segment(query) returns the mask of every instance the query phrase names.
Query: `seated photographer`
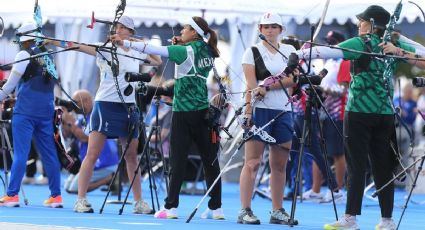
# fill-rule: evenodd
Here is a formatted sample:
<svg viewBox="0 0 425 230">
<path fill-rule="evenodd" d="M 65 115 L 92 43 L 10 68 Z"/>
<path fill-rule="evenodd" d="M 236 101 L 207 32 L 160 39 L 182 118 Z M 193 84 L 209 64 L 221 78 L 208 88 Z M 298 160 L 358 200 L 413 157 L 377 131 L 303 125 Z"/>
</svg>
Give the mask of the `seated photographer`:
<svg viewBox="0 0 425 230">
<path fill-rule="evenodd" d="M 80 158 L 83 160 L 87 154 L 88 142 L 88 130 L 86 127 L 90 125 L 85 123 L 90 117 L 93 106 L 93 99 L 89 92 L 85 90 L 79 90 L 74 93 L 73 98 L 77 103 L 83 113 L 81 117 L 76 122 L 74 115 L 69 112 L 65 112 L 62 117 L 62 125 L 64 136 L 72 136 L 74 140 L 78 144 Z M 103 185 L 108 185 L 118 164 L 118 152 L 116 140 L 106 140 L 106 141 L 98 159 L 97 159 L 92 176 L 89 181 L 87 192 L 93 191 Z M 64 187 L 68 193 L 78 193 L 78 184 L 79 174 L 74 175 L 70 174 L 68 178 L 66 179 Z"/>
</svg>

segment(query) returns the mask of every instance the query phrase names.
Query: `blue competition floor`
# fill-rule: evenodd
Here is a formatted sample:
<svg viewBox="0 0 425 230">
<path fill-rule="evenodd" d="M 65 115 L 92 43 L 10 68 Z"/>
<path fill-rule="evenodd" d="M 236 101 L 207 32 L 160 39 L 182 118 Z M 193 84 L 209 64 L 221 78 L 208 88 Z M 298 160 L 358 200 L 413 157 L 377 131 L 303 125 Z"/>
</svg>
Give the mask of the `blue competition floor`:
<svg viewBox="0 0 425 230">
<path fill-rule="evenodd" d="M 63 192 L 65 205 L 64 209 L 54 209 L 42 207 L 42 202 L 49 194 L 47 186 L 37 186 L 31 185 L 23 186 L 30 205 L 24 206 L 21 194 L 21 208 L 0 207 L 0 223 L 1 229 L 63 229 L 67 227 L 82 229 L 171 229 L 184 229 L 221 230 L 230 229 L 234 230 L 241 229 L 258 229 L 260 226 L 249 226 L 236 224 L 237 215 L 240 208 L 238 184 L 223 184 L 223 207 L 227 219 L 222 221 L 206 220 L 200 219 L 200 214 L 206 207 L 207 201 L 206 199 L 190 223 L 185 223 L 187 218 L 200 200 L 202 196 L 193 196 L 181 195 L 178 211 L 180 219 L 174 220 L 162 220 L 156 219 L 151 215 L 136 215 L 131 213 L 132 207 L 127 205 L 122 215 L 117 215 L 121 205 L 107 204 L 103 214 L 98 213 L 106 193 L 99 190 L 89 193 L 88 197 L 95 210 L 95 214 L 75 214 L 72 209 L 76 196 Z M 332 204 L 319 204 L 305 201 L 301 203 L 297 203 L 296 216 L 300 224 L 293 229 L 322 229 L 323 224 L 335 221 L 335 216 Z M 425 229 L 425 206 L 410 202 L 408 206 L 400 228 L 405 230 L 420 229 Z M 377 202 L 364 198 L 363 214 L 359 218 L 360 229 L 374 229 L 380 218 L 379 208 Z M 271 229 L 290 228 L 287 226 L 268 225 L 271 202 L 267 199 L 256 196 L 252 205 L 254 213 L 262 220 L 261 229 Z M 403 197 L 407 194 L 402 190 L 397 190 L 395 202 L 394 219 L 398 221 L 405 201 Z M 143 183 L 144 199 L 151 202 L 148 182 Z M 417 201 L 425 200 L 425 195 L 413 195 L 412 200 Z M 344 205 L 340 203 L 337 207 L 339 217 L 344 213 Z M 160 190 L 158 195 L 160 204 L 163 205 L 164 192 Z M 291 209 L 291 202 L 285 201 L 284 206 L 288 213 Z M 110 200 L 116 200 L 117 196 L 112 196 Z M 26 225 L 15 224 L 15 223 L 30 224 Z"/>
</svg>

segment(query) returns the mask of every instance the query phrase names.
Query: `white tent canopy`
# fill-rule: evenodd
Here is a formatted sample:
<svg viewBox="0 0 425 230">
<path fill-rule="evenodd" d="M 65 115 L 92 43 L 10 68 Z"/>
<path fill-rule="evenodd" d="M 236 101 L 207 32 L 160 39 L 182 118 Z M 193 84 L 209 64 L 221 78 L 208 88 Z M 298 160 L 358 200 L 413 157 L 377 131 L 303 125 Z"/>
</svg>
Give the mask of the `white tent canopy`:
<svg viewBox="0 0 425 230">
<path fill-rule="evenodd" d="M 274 11 L 283 16 L 288 16 L 295 19 L 297 23 L 302 23 L 307 19 L 311 22 L 317 22 L 320 18 L 326 0 L 299 0 L 295 3 L 288 0 L 269 0 L 265 1 L 251 0 L 141 0 L 127 0 L 125 12 L 128 16 L 135 18 L 137 23 L 145 23 L 148 25 L 155 23 L 160 26 L 165 23 L 170 23 L 172 26 L 190 16 L 196 15 L 200 16 L 204 15 L 208 22 L 214 21 L 218 24 L 223 23 L 226 19 L 231 21 L 237 19 L 242 23 L 251 23 L 256 22 L 261 14 L 268 11 Z M 70 21 L 88 21 L 93 10 L 98 18 L 109 19 L 113 17 L 115 9 L 120 0 L 75 0 L 71 1 L 57 0 L 39 0 L 39 4 L 42 8 L 44 20 L 48 20 L 55 23 L 57 20 Z M 375 1 L 361 0 L 354 1 L 350 0 L 331 0 L 329 6 L 325 21 L 328 24 L 335 20 L 339 23 L 342 24 L 351 19 L 355 21 L 355 14 L 361 12 L 368 6 L 372 4 L 377 4 L 382 6 L 392 13 L 398 1 L 394 0 L 379 0 Z M 16 27 L 24 21 L 32 20 L 32 16 L 34 0 L 19 0 L 14 4 L 7 0 L 0 0 L 1 7 L 0 15 L 5 21 L 6 25 Z M 420 11 L 413 4 L 412 5 L 403 0 L 404 4 L 400 19 L 406 18 L 409 22 L 413 22 L 417 17 L 422 17 Z M 416 0 L 415 2 L 421 6 L 425 6 L 425 0 Z"/>
<path fill-rule="evenodd" d="M 272 11 L 280 14 L 287 25 L 287 33 L 293 33 L 296 26 L 308 20 L 312 23 L 317 23 L 322 15 L 326 0 L 299 0 L 295 2 L 288 0 L 268 0 L 264 1 L 252 0 L 126 0 L 125 14 L 135 19 L 136 25 L 143 23 L 149 27 L 154 24 L 161 27 L 165 22 L 172 26 L 195 15 L 204 17 L 210 23 L 222 24 L 226 19 L 228 23 L 230 36 L 230 59 L 229 63 L 232 77 L 235 81 L 233 85 L 238 86 L 234 90 L 238 91 L 244 86 L 240 61 L 244 49 L 242 44 L 252 45 L 257 39 L 256 23 L 264 12 Z M 102 40 L 99 26 L 94 31 L 85 28 L 89 21 L 93 10 L 97 19 L 111 20 L 114 16 L 116 7 L 121 0 L 75 0 L 71 1 L 57 0 L 39 0 L 44 22 L 48 21 L 56 25 L 56 37 L 85 42 L 94 42 Z M 86 87 L 93 82 L 86 79 L 92 79 L 93 71 L 88 68 L 89 64 L 94 64 L 94 59 L 86 55 L 73 52 L 57 55 L 58 66 L 65 88 L 71 92 L 80 87 Z M 393 0 L 378 0 L 374 2 L 363 0 L 331 0 L 325 19 L 326 24 L 332 23 L 335 19 L 338 23 L 343 24 L 349 20 L 356 21 L 355 15 L 363 11 L 368 5 L 377 4 L 382 6 L 392 13 L 399 1 Z M 21 0 L 14 2 L 7 0 L 0 0 L 0 15 L 4 20 L 6 27 L 11 26 L 15 28 L 23 22 L 32 21 L 34 6 L 34 0 Z M 412 22 L 419 17 L 423 20 L 419 8 L 405 1 L 400 18 Z M 414 0 L 418 4 L 425 7 L 425 0 Z M 288 24 L 292 18 L 296 23 Z M 241 43 L 241 37 L 245 40 Z"/>
<path fill-rule="evenodd" d="M 160 26 L 165 23 L 173 25 L 191 16 L 204 16 L 209 23 L 213 21 L 221 25 L 226 19 L 230 20 L 238 18 L 244 23 L 251 23 L 257 20 L 259 15 L 272 9 L 278 10 L 287 8 L 283 2 L 279 0 L 267 0 L 267 4 L 261 4 L 257 1 L 235 0 L 176 0 L 126 0 L 125 14 L 135 19 L 137 24 L 144 23 L 148 25 L 155 23 Z M 93 10 L 99 19 L 110 19 L 114 16 L 116 7 L 120 2 L 120 0 L 74 0 L 70 2 L 61 0 L 39 0 L 44 19 L 54 23 L 58 20 L 67 21 L 81 20 L 88 21 Z M 0 10 L 1 15 L 4 19 L 6 24 L 16 27 L 23 21 L 30 21 L 32 18 L 34 0 L 20 0 L 18 4 L 12 4 L 5 0 L 0 0 L 2 7 Z"/>
</svg>

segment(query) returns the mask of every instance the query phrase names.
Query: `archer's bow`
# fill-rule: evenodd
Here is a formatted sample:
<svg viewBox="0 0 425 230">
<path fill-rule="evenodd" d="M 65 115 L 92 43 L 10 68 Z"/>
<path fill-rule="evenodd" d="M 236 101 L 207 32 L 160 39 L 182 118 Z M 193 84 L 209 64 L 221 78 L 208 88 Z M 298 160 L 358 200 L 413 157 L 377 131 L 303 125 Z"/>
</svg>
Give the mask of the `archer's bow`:
<svg viewBox="0 0 425 230">
<path fill-rule="evenodd" d="M 312 42 L 314 42 L 314 41 L 317 37 L 319 33 L 324 22 L 324 20 L 326 16 L 330 1 L 331 0 L 327 0 L 325 4 L 324 8 L 322 12 L 321 18 L 314 34 L 312 40 L 313 38 Z"/>
<path fill-rule="evenodd" d="M 43 57 L 44 65 L 48 74 L 52 77 L 56 79 L 58 79 L 58 75 L 55 64 L 52 60 L 48 55 L 44 55 Z M 42 33 L 42 19 L 40 6 L 38 4 L 38 0 L 35 0 L 34 13 L 33 18 L 36 24 L 38 30 L 36 33 L 39 35 L 43 34 Z M 35 42 L 37 47 L 43 52 L 47 52 L 47 50 L 43 43 L 45 39 L 39 38 L 35 38 Z"/>
<path fill-rule="evenodd" d="M 105 50 L 109 50 L 110 56 L 111 56 L 111 60 L 107 62 L 111 69 L 116 89 L 121 102 L 126 109 L 130 119 L 130 113 L 129 108 L 126 104 L 120 89 L 118 80 L 119 72 L 119 61 L 117 51 L 117 46 L 111 41 L 111 47 L 106 47 L 107 43 L 110 42 L 110 41 L 109 37 L 106 42 L 102 45 L 102 49 Z M 116 26 L 119 20 L 123 14 L 126 6 L 126 0 L 121 0 L 119 5 L 116 8 L 114 20 L 112 21 L 112 25 L 110 29 L 109 34 L 112 35 L 116 33 Z"/>
<path fill-rule="evenodd" d="M 115 17 L 112 23 L 112 25 L 110 29 L 110 35 L 112 35 L 116 33 L 116 25 L 123 14 L 126 6 L 126 0 L 121 0 L 120 4 L 118 5 L 116 10 L 115 13 Z M 114 76 L 115 77 L 117 77 L 119 73 L 119 62 L 118 57 L 116 53 L 117 48 L 116 44 L 115 44 L 111 42 L 112 48 L 110 53 L 111 55 L 111 69 Z M 107 41 L 106 41 L 104 45 L 107 45 L 105 44 L 109 42 Z"/>
<path fill-rule="evenodd" d="M 4 25 L 4 21 L 2 17 L 0 17 L 0 39 L 3 35 L 5 26 Z"/>
<path fill-rule="evenodd" d="M 423 17 L 424 23 L 425 21 L 425 13 L 421 7 L 416 3 L 412 1 L 408 1 L 408 3 L 410 3 L 414 5 L 421 11 Z"/>
</svg>

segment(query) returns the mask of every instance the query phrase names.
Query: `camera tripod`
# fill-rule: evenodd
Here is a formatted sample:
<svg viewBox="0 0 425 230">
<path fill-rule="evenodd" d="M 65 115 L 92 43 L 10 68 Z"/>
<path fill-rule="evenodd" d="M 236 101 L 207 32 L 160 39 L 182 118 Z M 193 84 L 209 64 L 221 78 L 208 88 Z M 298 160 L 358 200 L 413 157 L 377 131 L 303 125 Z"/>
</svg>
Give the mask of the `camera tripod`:
<svg viewBox="0 0 425 230">
<path fill-rule="evenodd" d="M 4 179 L 0 176 L 1 179 L 3 183 L 4 187 L 5 194 L 6 194 L 9 183 L 8 184 L 9 171 L 7 161 L 7 152 L 9 153 L 13 161 L 13 150 L 8 133 L 7 129 L 6 127 L 10 125 L 11 121 L 9 120 L 0 120 L 0 127 L 2 151 L 3 162 L 4 170 Z M 21 186 L 20 190 L 23 196 L 25 205 L 28 205 L 28 200 L 25 194 L 23 187 Z"/>
<path fill-rule="evenodd" d="M 326 176 L 328 187 L 331 193 L 333 205 L 334 210 L 337 221 L 338 217 L 333 191 L 337 186 L 335 180 L 328 164 L 328 159 L 327 152 L 323 136 L 323 132 L 322 127 L 319 121 L 318 106 L 320 104 L 328 116 L 330 117 L 320 98 L 313 85 L 309 81 L 309 85 L 306 89 L 307 94 L 306 107 L 304 115 L 303 126 L 301 133 L 301 137 L 299 141 L 300 145 L 298 160 L 298 166 L 296 175 L 295 180 L 295 188 L 293 192 L 291 212 L 290 216 L 289 225 L 292 226 L 296 223 L 295 218 L 294 220 L 297 198 L 298 190 L 300 185 L 300 181 L 302 164 L 302 160 L 306 143 L 311 143 L 312 134 L 314 131 L 312 127 L 313 123 L 312 122 L 312 109 L 314 106 L 315 112 L 316 120 L 319 133 L 320 147 L 322 153 L 322 157 L 320 154 L 314 154 L 315 151 L 311 151 L 314 156 L 318 166 L 323 165 L 321 169 L 322 175 L 325 170 L 326 173 L 322 176 Z M 334 122 L 331 120 L 334 127 L 337 128 Z M 338 129 L 337 129 L 339 134 L 342 136 Z"/>
<path fill-rule="evenodd" d="M 151 152 L 149 150 L 149 142 L 153 135 L 155 135 L 155 147 L 154 151 L 156 152 L 160 151 L 161 160 L 163 163 L 163 170 L 165 179 L 166 187 L 167 192 L 168 190 L 168 168 L 163 155 L 162 144 L 160 150 L 158 148 L 158 142 L 162 143 L 161 136 L 161 129 L 159 125 L 159 116 L 160 96 L 154 96 L 156 113 L 155 121 L 155 125 L 151 127 L 151 129 L 148 136 L 146 138 L 145 126 L 143 125 L 141 130 L 144 134 L 144 143 L 142 153 L 142 155 L 140 159 L 133 178 L 130 184 L 129 189 L 124 200 L 124 204 L 120 210 L 119 214 L 122 214 L 122 212 L 125 202 L 128 198 L 130 192 L 135 180 L 138 173 L 138 170 L 142 168 L 143 156 L 145 156 L 145 167 L 148 173 L 150 190 L 152 202 L 153 213 L 155 213 L 155 206 L 154 201 L 153 190 L 155 190 L 155 196 L 156 200 L 157 208 L 160 209 L 160 205 L 159 204 L 157 188 L 155 180 L 153 177 L 153 169 L 152 169 L 150 156 Z M 140 122 L 143 124 L 142 115 Z"/>
<path fill-rule="evenodd" d="M 144 124 L 143 123 L 143 117 L 140 113 L 140 120 L 133 122 L 130 121 L 131 125 L 129 134 L 127 139 L 125 148 L 121 156 L 119 161 L 118 166 L 108 187 L 108 190 L 99 213 L 102 214 L 105 204 L 114 184 L 118 174 L 122 174 L 120 173 L 119 173 L 124 162 L 125 158 L 124 158 L 127 152 L 132 139 L 134 134 L 137 129 L 139 129 L 139 124 Z M 151 172 L 150 163 L 148 168 L 149 178 L 150 185 L 153 211 L 155 211 L 154 201 L 152 189 L 152 184 L 150 170 Z M 121 215 L 123 211 L 125 204 L 127 204 L 127 200 L 130 190 L 131 192 L 131 185 L 128 191 L 128 192 L 124 201 L 122 202 L 118 202 L 116 203 L 121 203 L 123 204 L 119 211 L 119 215 Z M 146 138 L 144 125 L 142 125 L 141 128 L 140 132 L 139 139 L 144 138 Z M 140 164 L 139 164 L 135 171 L 135 174 L 133 178 L 132 182 L 132 186 L 136 177 L 139 172 L 139 168 Z M 148 154 L 147 157 L 146 155 L 148 164 L 150 160 Z M 146 143 L 145 145 L 143 148 L 146 148 Z M 157 200 L 158 203 L 158 198 L 156 194 Z M 153 187 L 156 189 L 156 186 Z M 152 182 L 155 183 L 155 181 Z"/>
</svg>

